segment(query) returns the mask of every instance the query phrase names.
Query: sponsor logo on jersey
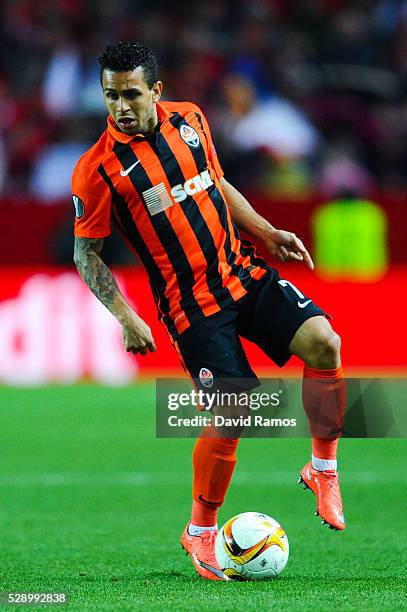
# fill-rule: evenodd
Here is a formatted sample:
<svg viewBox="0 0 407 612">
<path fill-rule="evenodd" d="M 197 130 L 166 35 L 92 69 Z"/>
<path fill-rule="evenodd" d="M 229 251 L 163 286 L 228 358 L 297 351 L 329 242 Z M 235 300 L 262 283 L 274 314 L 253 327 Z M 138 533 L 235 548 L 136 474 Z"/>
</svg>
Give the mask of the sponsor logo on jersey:
<svg viewBox="0 0 407 612">
<path fill-rule="evenodd" d="M 172 206 L 174 202 L 183 202 L 188 196 L 192 196 L 207 189 L 214 184 L 208 170 L 206 170 L 201 173 L 186 181 L 171 188 L 171 196 L 164 183 L 160 183 L 142 193 L 144 200 L 151 215 L 155 215 L 163 211 Z"/>
<path fill-rule="evenodd" d="M 206 170 L 192 178 L 187 180 L 184 184 L 179 184 L 171 188 L 171 194 L 176 202 L 181 202 L 185 200 L 188 196 L 192 196 L 208 188 L 214 184 L 208 170 Z"/>
<path fill-rule="evenodd" d="M 82 218 L 85 212 L 85 209 L 83 201 L 77 196 L 76 195 L 72 195 L 73 201 L 75 208 L 75 213 L 77 218 Z"/>
<path fill-rule="evenodd" d="M 214 378 L 212 373 L 209 369 L 205 368 L 201 368 L 199 374 L 199 378 L 202 385 L 209 388 L 213 386 Z"/>
<path fill-rule="evenodd" d="M 152 216 L 157 214 L 172 206 L 173 202 L 169 194 L 165 185 L 162 182 L 157 185 L 149 189 L 144 191 L 142 194 L 146 204 L 149 211 Z"/>
<path fill-rule="evenodd" d="M 200 144 L 199 136 L 195 129 L 188 125 L 184 124 L 180 126 L 180 134 L 182 138 L 189 146 L 194 148 L 198 148 Z"/>
</svg>

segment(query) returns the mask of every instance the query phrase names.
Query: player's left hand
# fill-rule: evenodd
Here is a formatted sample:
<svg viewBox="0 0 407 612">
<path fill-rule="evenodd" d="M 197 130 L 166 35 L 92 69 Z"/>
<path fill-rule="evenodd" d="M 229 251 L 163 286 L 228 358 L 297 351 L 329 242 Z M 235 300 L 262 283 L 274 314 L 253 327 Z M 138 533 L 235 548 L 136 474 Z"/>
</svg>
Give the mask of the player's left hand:
<svg viewBox="0 0 407 612">
<path fill-rule="evenodd" d="M 287 231 L 273 228 L 264 239 L 264 243 L 267 249 L 282 262 L 291 261 L 303 261 L 310 270 L 314 270 L 314 265 L 312 259 L 307 250 L 302 242 L 294 233 Z"/>
</svg>

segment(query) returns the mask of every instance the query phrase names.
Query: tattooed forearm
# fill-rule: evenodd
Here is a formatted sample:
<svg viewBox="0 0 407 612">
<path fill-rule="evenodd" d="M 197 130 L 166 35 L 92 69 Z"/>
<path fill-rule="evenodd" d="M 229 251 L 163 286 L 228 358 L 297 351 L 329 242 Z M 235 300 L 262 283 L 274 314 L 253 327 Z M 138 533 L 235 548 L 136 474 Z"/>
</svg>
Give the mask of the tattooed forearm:
<svg viewBox="0 0 407 612">
<path fill-rule="evenodd" d="M 126 310 L 130 308 L 120 291 L 114 278 L 110 270 L 104 263 L 100 255 L 103 245 L 103 239 L 91 239 L 75 237 L 74 257 L 74 261 L 79 273 L 84 281 L 99 300 L 120 320 L 124 315 Z"/>
</svg>

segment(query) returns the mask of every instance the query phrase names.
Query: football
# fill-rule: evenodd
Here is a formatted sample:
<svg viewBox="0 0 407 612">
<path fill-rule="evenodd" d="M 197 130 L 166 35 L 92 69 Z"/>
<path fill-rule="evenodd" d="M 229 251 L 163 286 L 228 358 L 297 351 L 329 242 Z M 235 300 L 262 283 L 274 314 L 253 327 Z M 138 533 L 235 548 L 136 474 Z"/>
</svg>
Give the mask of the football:
<svg viewBox="0 0 407 612">
<path fill-rule="evenodd" d="M 289 555 L 289 543 L 286 533 L 279 523 L 268 515 L 257 512 L 246 512 L 237 515 L 228 520 L 219 531 L 216 540 L 215 548 L 216 558 L 221 569 L 228 578 L 236 580 L 257 580 L 274 578 L 280 574 L 286 566 Z"/>
</svg>

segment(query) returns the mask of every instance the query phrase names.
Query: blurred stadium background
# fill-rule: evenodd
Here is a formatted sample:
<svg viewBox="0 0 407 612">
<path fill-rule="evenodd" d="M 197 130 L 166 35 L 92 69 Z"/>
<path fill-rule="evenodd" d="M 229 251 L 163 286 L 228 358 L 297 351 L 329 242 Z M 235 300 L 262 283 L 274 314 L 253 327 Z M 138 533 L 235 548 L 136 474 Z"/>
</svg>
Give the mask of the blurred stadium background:
<svg viewBox="0 0 407 612">
<path fill-rule="evenodd" d="M 45 384 L 53 381 L 74 382 L 87 377 L 106 383 L 125 383 L 137 376 L 180 370 L 165 333 L 156 322 L 156 314 L 144 274 L 115 234 L 106 241 L 105 258 L 117 271 L 124 291 L 153 328 L 159 347 L 157 354 L 140 360 L 122 353 L 119 326 L 84 287 L 72 267 L 72 208 L 69 179 L 76 160 L 98 137 L 105 126 L 106 116 L 100 91 L 97 58 L 108 42 L 118 39 L 140 39 L 158 54 L 165 99 L 188 99 L 196 102 L 207 112 L 226 177 L 246 194 L 255 207 L 276 225 L 295 231 L 311 249 L 317 264 L 316 274 L 308 274 L 298 265 L 280 266 L 281 274 L 295 282 L 335 316 L 335 325 L 344 339 L 344 360 L 350 371 L 398 373 L 405 368 L 406 330 L 398 313 L 405 303 L 407 261 L 405 244 L 407 163 L 407 2 L 392 0 L 373 1 L 311 0 L 302 1 L 254 0 L 250 3 L 225 0 L 212 0 L 202 3 L 131 0 L 112 2 L 105 0 L 3 0 L 0 9 L 0 205 L 3 230 L 0 257 L 0 381 L 7 384 Z M 248 348 L 255 367 L 261 371 L 273 369 L 258 351 Z"/>
<path fill-rule="evenodd" d="M 69 591 L 74 609 L 209 609 L 269 609 L 280 601 L 286 609 L 398 609 L 406 605 L 406 547 L 402 534 L 406 509 L 406 440 L 341 440 L 341 474 L 348 525 L 345 535 L 334 540 L 312 517 L 313 501 L 294 487 L 299 468 L 309 453 L 309 440 L 244 440 L 241 445 L 239 466 L 219 522 L 243 510 L 260 509 L 281 520 L 292 542 L 292 558 L 281 581 L 267 585 L 217 585 L 195 580 L 188 560 L 174 552 L 190 506 L 190 451 L 194 441 L 155 439 L 153 378 L 165 374 L 183 374 L 164 330 L 158 323 L 146 276 L 114 233 L 106 242 L 104 256 L 140 315 L 152 326 L 158 352 L 141 359 L 124 353 L 118 324 L 85 287 L 72 265 L 73 219 L 70 179 L 75 160 L 98 138 L 106 123 L 99 82 L 97 57 L 112 39 L 140 39 L 157 53 L 167 99 L 196 101 L 207 114 L 225 174 L 274 225 L 295 231 L 309 247 L 318 266 L 312 275 L 299 265 L 278 266 L 282 276 L 291 280 L 334 316 L 335 329 L 342 335 L 344 363 L 348 375 L 406 376 L 407 330 L 403 314 L 407 298 L 406 224 L 407 142 L 407 1 L 332 0 L 207 0 L 200 2 L 152 0 L 4 0 L 0 4 L 0 422 L 2 437 L 0 528 L 0 590 Z M 258 374 L 282 375 L 255 347 L 247 346 L 251 361 Z M 299 374 L 300 365 L 292 360 L 284 375 Z"/>
</svg>

